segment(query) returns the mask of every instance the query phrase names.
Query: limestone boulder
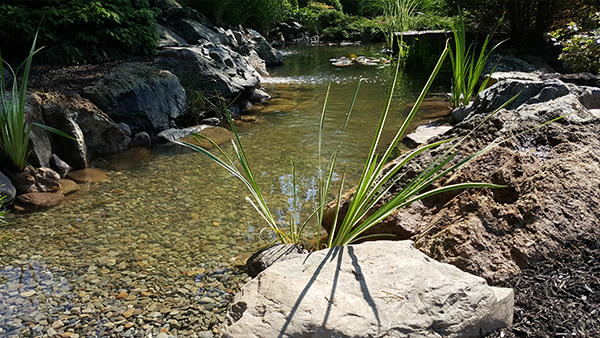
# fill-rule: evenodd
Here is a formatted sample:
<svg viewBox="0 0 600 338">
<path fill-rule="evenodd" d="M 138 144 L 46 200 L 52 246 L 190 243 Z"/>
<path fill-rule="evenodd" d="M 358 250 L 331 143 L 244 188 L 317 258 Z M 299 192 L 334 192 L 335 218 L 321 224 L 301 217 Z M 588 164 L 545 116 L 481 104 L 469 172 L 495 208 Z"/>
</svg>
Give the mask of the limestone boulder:
<svg viewBox="0 0 600 338">
<path fill-rule="evenodd" d="M 461 271 L 453 266 L 435 261 L 418 251 L 411 241 L 379 241 L 324 250 L 273 264 L 244 286 L 234 299 L 228 311 L 222 331 L 222 337 L 248 337 L 250 333 L 255 338 L 278 337 L 437 337 L 479 337 L 494 330 L 511 324 L 513 313 L 513 289 L 490 287 L 483 279 Z"/>
<path fill-rule="evenodd" d="M 115 122 L 124 122 L 130 126 L 134 134 L 144 131 L 151 135 L 155 135 L 163 130 L 176 126 L 178 120 L 182 117 L 186 107 L 186 94 L 177 77 L 169 71 L 156 69 L 156 68 L 138 63 L 124 63 L 114 68 L 109 74 L 92 86 L 85 88 L 83 96 L 87 98 Z"/>
<path fill-rule="evenodd" d="M 466 135 L 484 120 L 492 109 L 502 103 L 500 97 L 511 97 L 515 92 L 522 91 L 518 104 L 510 106 L 489 119 L 456 149 L 461 159 L 497 140 L 507 140 L 454 173 L 439 180 L 434 187 L 465 182 L 486 182 L 507 186 L 501 189 L 472 189 L 433 196 L 393 214 L 376 227 L 370 228 L 370 233 L 392 233 L 399 239 L 413 239 L 418 248 L 433 258 L 447 261 L 461 269 L 493 281 L 498 281 L 512 275 L 546 257 L 561 251 L 568 241 L 595 229 L 600 222 L 600 212 L 597 206 L 600 202 L 600 142 L 597 136 L 600 131 L 600 112 L 593 87 L 576 87 L 553 80 L 548 82 L 532 83 L 509 81 L 495 85 L 480 94 L 475 102 L 481 102 L 468 118 L 443 135 L 428 141 L 435 142 L 444 139 Z M 451 144 L 445 144 L 434 150 L 425 152 L 408 163 L 398 174 L 400 179 L 390 191 L 389 198 L 428 166 L 436 156 L 442 153 Z M 351 198 L 351 192 L 342 198 L 342 214 Z M 533 130 L 548 121 L 569 113 L 573 113 L 557 121 Z M 403 158 L 398 158 L 388 165 L 393 165 Z"/>
<path fill-rule="evenodd" d="M 52 92 L 43 94 L 43 101 L 42 106 L 45 119 L 49 125 L 66 133 L 77 140 L 72 140 L 53 134 L 56 154 L 76 169 L 82 169 L 87 167 L 88 162 L 94 159 L 118 153 L 126 150 L 130 139 L 126 132 L 113 121 L 108 115 L 101 111 L 91 102 L 75 93 L 62 93 Z"/>
<path fill-rule="evenodd" d="M 200 46 L 186 47 L 176 47 L 166 48 L 160 52 L 159 57 L 155 63 L 155 67 L 169 71 L 188 82 L 192 89 L 208 93 L 219 93 L 226 98 L 251 91 L 260 85 L 260 76 L 252 66 L 238 53 L 225 46 L 212 43 L 206 43 Z"/>
</svg>

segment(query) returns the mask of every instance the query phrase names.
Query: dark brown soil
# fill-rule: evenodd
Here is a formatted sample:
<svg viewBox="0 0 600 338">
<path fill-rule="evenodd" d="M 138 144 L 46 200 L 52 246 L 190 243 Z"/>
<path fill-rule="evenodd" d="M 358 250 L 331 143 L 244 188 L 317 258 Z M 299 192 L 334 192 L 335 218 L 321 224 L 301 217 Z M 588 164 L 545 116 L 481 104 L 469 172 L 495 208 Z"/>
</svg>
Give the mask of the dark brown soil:
<svg viewBox="0 0 600 338">
<path fill-rule="evenodd" d="M 528 269 L 524 269 L 522 274 L 503 282 L 501 286 L 514 288 L 515 296 L 515 313 L 512 327 L 488 335 L 489 338 L 538 337 L 600 337 L 600 230 L 593 234 L 587 234 L 569 246 L 565 251 L 560 253 L 554 258 L 549 258 Z"/>
<path fill-rule="evenodd" d="M 40 64 L 32 66 L 28 82 L 28 90 L 70 90 L 78 93 L 82 93 L 84 87 L 92 85 L 116 66 L 124 62 L 138 62 L 146 64 L 150 64 L 158 57 L 150 55 L 129 58 L 124 60 L 117 60 L 99 64 L 93 64 L 69 66 L 46 65 Z"/>
</svg>

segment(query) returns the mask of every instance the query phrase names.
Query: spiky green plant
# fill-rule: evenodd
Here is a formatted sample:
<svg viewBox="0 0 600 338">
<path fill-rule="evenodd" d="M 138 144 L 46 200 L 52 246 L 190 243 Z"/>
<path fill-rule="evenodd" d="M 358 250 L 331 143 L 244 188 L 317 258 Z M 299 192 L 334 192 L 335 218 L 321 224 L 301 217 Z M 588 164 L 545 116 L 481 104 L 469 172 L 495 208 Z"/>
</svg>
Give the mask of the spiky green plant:
<svg viewBox="0 0 600 338">
<path fill-rule="evenodd" d="M 453 30 L 455 49 L 450 53 L 450 57 L 453 73 L 450 101 L 455 108 L 468 105 L 473 97 L 478 95 L 481 91 L 487 87 L 490 76 L 484 79 L 478 88 L 477 86 L 478 81 L 489 58 L 495 50 L 503 41 L 495 45 L 491 50 L 486 51 L 492 35 L 487 36 L 482 46 L 479 54 L 477 58 L 475 47 L 471 45 L 467 48 L 465 24 L 462 12 L 459 7 L 459 12 L 458 21 L 453 24 Z M 494 67 L 489 75 L 493 73 L 496 67 Z"/>
<path fill-rule="evenodd" d="M 42 48 L 35 50 L 35 46 L 37 39 L 37 33 L 36 33 L 28 56 L 18 69 L 25 67 L 22 78 L 21 89 L 18 88 L 16 72 L 12 69 L 8 63 L 3 60 L 0 52 L 0 137 L 0 148 L 11 161 L 14 167 L 18 171 L 22 171 L 26 166 L 30 151 L 28 151 L 29 139 L 32 126 L 37 126 L 74 140 L 74 138 L 54 128 L 36 123 L 28 124 L 25 119 L 25 109 L 27 94 L 27 84 L 33 56 Z M 6 88 L 3 64 L 5 64 L 12 73 L 13 79 L 12 89 L 9 92 Z"/>
</svg>

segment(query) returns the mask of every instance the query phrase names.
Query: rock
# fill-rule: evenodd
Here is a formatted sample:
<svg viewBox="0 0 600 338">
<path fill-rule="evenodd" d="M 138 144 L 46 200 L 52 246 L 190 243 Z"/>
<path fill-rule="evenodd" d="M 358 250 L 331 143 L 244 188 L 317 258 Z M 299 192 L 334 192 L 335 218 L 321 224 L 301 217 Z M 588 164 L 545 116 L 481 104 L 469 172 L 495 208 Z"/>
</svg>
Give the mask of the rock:
<svg viewBox="0 0 600 338">
<path fill-rule="evenodd" d="M 1 172 L 0 173 L 0 197 L 2 196 L 6 196 L 4 200 L 5 203 L 8 202 L 12 201 L 16 196 L 17 192 L 10 179 Z"/>
<path fill-rule="evenodd" d="M 176 126 L 176 120 L 183 116 L 186 105 L 186 98 L 185 91 L 179 82 L 178 78 L 170 72 L 137 63 L 125 63 L 116 67 L 106 76 L 94 85 L 84 89 L 84 96 L 88 98 L 115 121 L 127 123 L 135 134 L 144 131 L 151 135 L 155 135 L 161 131 Z"/>
<path fill-rule="evenodd" d="M 520 55 L 519 58 L 520 59 L 528 63 L 536 68 L 536 69 L 541 70 L 548 73 L 556 73 L 556 72 L 545 60 L 540 57 L 533 55 Z"/>
<path fill-rule="evenodd" d="M 51 168 L 56 171 L 60 175 L 61 179 L 65 178 L 67 173 L 72 169 L 67 163 L 62 160 L 55 154 L 52 155 L 51 164 Z"/>
<path fill-rule="evenodd" d="M 201 119 L 200 124 L 212 125 L 213 126 L 218 126 L 220 123 L 221 122 L 219 118 L 215 117 L 211 117 L 209 118 Z"/>
<path fill-rule="evenodd" d="M 274 264 L 242 287 L 231 305 L 221 332 L 223 337 L 247 337 L 249 331 L 255 337 L 463 337 L 478 337 L 512 323 L 514 301 L 512 289 L 489 287 L 483 279 L 461 271 L 455 267 L 432 260 L 416 249 L 411 241 L 378 241 L 320 251 Z"/>
<path fill-rule="evenodd" d="M 275 263 L 288 260 L 294 258 L 305 255 L 304 251 L 298 246 L 294 244 L 277 244 L 261 250 L 249 257 L 246 263 L 246 267 L 250 276 L 255 277 L 260 273 Z"/>
<path fill-rule="evenodd" d="M 163 11 L 173 8 L 177 9 L 181 9 L 183 8 L 177 1 L 173 0 L 157 0 L 155 5 Z"/>
<path fill-rule="evenodd" d="M 266 100 L 268 100 L 272 97 L 271 96 L 262 90 L 258 89 L 255 89 L 251 95 L 248 98 L 249 101 L 255 103 L 261 103 Z"/>
<path fill-rule="evenodd" d="M 126 133 L 127 136 L 130 137 L 132 136 L 132 132 L 130 126 L 127 124 L 122 122 L 118 122 L 120 123 L 117 123 L 117 126 Z"/>
<path fill-rule="evenodd" d="M 189 45 L 184 39 L 179 36 L 174 32 L 163 26 L 159 24 L 156 25 L 159 36 L 157 46 L 159 49 L 167 47 L 181 47 Z"/>
<path fill-rule="evenodd" d="M 181 78 L 188 78 L 192 88 L 207 93 L 219 93 L 225 97 L 232 97 L 244 92 L 248 92 L 258 87 L 260 83 L 260 76 L 241 55 L 225 46 L 207 43 L 200 46 L 188 47 L 175 47 L 167 48 L 160 52 L 160 56 L 155 63 L 156 68 L 169 70 Z"/>
<path fill-rule="evenodd" d="M 132 148 L 139 147 L 149 147 L 151 144 L 151 139 L 147 132 L 141 132 L 139 133 L 138 133 L 133 137 L 128 145 L 128 147 Z"/>
<path fill-rule="evenodd" d="M 264 60 L 259 57 L 257 52 L 255 50 L 251 50 L 248 55 L 244 57 L 253 68 L 262 76 L 270 76 L 270 75 L 266 68 L 266 64 Z"/>
<path fill-rule="evenodd" d="M 183 19 L 178 22 L 178 26 L 181 37 L 186 40 L 189 44 L 194 45 L 200 44 L 206 42 L 211 42 L 217 44 L 222 44 L 226 45 L 229 43 L 229 39 L 224 34 L 218 33 L 196 21 L 191 19 Z"/>
<path fill-rule="evenodd" d="M 79 185 L 73 181 L 69 179 L 63 179 L 61 182 L 61 193 L 66 196 L 76 192 L 80 189 Z"/>
<path fill-rule="evenodd" d="M 434 187 L 465 182 L 487 182 L 508 186 L 502 189 L 473 189 L 440 195 L 425 199 L 422 203 L 400 210 L 375 227 L 371 228 L 369 233 L 391 233 L 402 239 L 413 239 L 418 248 L 435 259 L 447 261 L 461 269 L 493 281 L 497 281 L 520 273 L 521 269 L 534 265 L 537 261 L 562 250 L 562 244 L 589 232 L 600 224 L 600 212 L 596 206 L 600 203 L 600 142 L 596 136 L 600 131 L 599 116 L 591 110 L 600 108 L 600 89 L 589 87 L 578 87 L 555 80 L 542 82 L 509 81 L 495 85 L 480 94 L 472 106 L 476 106 L 469 117 L 441 137 L 434 138 L 428 142 L 465 135 L 476 127 L 501 101 L 500 97 L 511 97 L 514 93 L 522 91 L 518 106 L 512 105 L 493 116 L 456 149 L 461 159 L 505 136 L 509 139 L 461 169 L 435 183 Z M 398 173 L 398 187 L 406 184 L 432 162 L 431 152 L 427 151 L 414 159 Z M 552 119 L 571 112 L 573 114 L 555 122 L 513 138 Z M 342 214 L 346 209 L 352 192 L 342 197 Z M 451 145 L 444 144 L 434 152 L 440 154 Z M 395 165 L 400 157 L 387 165 Z"/>
<path fill-rule="evenodd" d="M 554 78 L 558 78 L 560 76 L 557 74 L 548 74 L 542 71 L 526 72 L 511 71 L 509 72 L 494 72 L 490 77 L 487 84 L 487 88 L 499 82 L 504 81 L 511 80 L 534 81 L 542 81 Z"/>
<path fill-rule="evenodd" d="M 234 135 L 231 131 L 221 127 L 208 125 L 200 125 L 181 129 L 170 129 L 160 133 L 154 140 L 159 144 L 166 144 L 171 141 L 179 140 L 198 145 L 204 148 L 212 148 L 211 142 L 201 139 L 199 143 L 193 138 L 192 134 L 197 133 L 202 135 L 210 139 L 218 145 L 226 142 L 232 139 Z"/>
<path fill-rule="evenodd" d="M 49 132 L 40 127 L 32 126 L 29 138 L 29 151 L 31 151 L 28 162 L 37 167 L 49 167 L 52 154 L 52 149 Z M 39 96 L 35 94 L 31 95 L 27 95 L 25 110 L 25 120 L 29 123 L 45 124 L 41 107 L 41 100 Z"/>
<path fill-rule="evenodd" d="M 427 142 L 427 141 L 452 129 L 453 128 L 450 126 L 423 125 L 418 127 L 417 127 L 416 131 L 406 136 L 402 141 L 409 146 L 414 148 L 418 146 Z"/>
<path fill-rule="evenodd" d="M 289 21 L 278 24 L 278 28 L 287 42 L 291 42 L 295 39 L 301 37 L 303 32 L 303 26 L 298 22 L 291 20 L 287 20 Z"/>
<path fill-rule="evenodd" d="M 566 83 L 571 83 L 580 86 L 587 86 L 600 87 L 600 78 L 596 75 L 589 73 L 573 73 L 569 74 L 564 74 L 560 76 L 560 80 Z"/>
<path fill-rule="evenodd" d="M 240 47 L 240 54 L 245 55 L 249 55 L 252 50 L 256 51 L 259 57 L 265 61 L 266 65 L 270 67 L 283 65 L 284 61 L 284 57 L 281 51 L 277 50 L 271 46 L 268 42 L 264 41 L 259 41 L 254 43 L 248 44 Z"/>
<path fill-rule="evenodd" d="M 27 165 L 22 172 L 7 172 L 6 174 L 10 179 L 16 189 L 17 194 L 21 194 L 37 192 L 52 192 L 60 190 L 60 183 L 61 179 L 59 174 L 49 168 L 44 167 L 40 168 L 35 168 Z"/>
<path fill-rule="evenodd" d="M 64 201 L 65 197 L 60 193 L 36 192 L 32 192 L 34 193 L 29 193 L 18 196 L 14 203 L 16 208 L 18 208 L 18 210 L 27 212 L 41 209 L 54 207 L 60 204 Z"/>
<path fill-rule="evenodd" d="M 78 183 L 96 183 L 109 178 L 104 170 L 96 168 L 87 168 L 81 170 L 73 171 L 68 173 L 67 177 L 72 180 Z"/>
<path fill-rule="evenodd" d="M 212 22 L 201 13 L 189 7 L 173 6 L 164 10 L 163 9 L 162 17 L 171 22 L 175 22 L 179 21 L 183 19 L 190 19 L 208 28 L 212 28 L 214 26 Z M 178 35 L 183 36 L 182 32 L 178 30 Z"/>
<path fill-rule="evenodd" d="M 49 125 L 66 133 L 77 139 L 73 141 L 58 135 L 53 136 L 57 154 L 73 165 L 74 169 L 84 169 L 90 160 L 118 153 L 126 149 L 130 139 L 126 132 L 113 121 L 108 115 L 101 111 L 91 101 L 81 98 L 77 93 L 62 93 L 52 92 L 42 94 L 44 118 Z"/>
</svg>

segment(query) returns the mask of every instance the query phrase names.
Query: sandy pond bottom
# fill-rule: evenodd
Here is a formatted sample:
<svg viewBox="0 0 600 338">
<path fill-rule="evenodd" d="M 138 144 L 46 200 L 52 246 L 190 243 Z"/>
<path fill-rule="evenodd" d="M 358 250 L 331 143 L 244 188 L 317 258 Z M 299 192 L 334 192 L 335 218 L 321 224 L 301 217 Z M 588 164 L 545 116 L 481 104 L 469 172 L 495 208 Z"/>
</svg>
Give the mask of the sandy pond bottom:
<svg viewBox="0 0 600 338">
<path fill-rule="evenodd" d="M 173 148 L 159 148 L 130 169 L 107 169 L 108 179 L 92 185 L 81 185 L 81 190 L 62 205 L 44 212 L 9 216 L 10 225 L 0 229 L 7 240 L 0 250 L 0 337 L 35 337 L 60 335 L 66 338 L 105 336 L 130 337 L 211 337 L 217 333 L 228 304 L 239 287 L 250 278 L 240 268 L 245 259 L 266 242 L 259 235 L 263 225 L 254 210 L 245 200 L 247 193 L 241 183 L 202 155 Z M 274 99 L 255 111 L 256 121 L 239 124 L 243 141 L 258 179 L 276 217 L 283 223 L 295 209 L 304 217 L 313 206 L 316 184 L 315 178 L 317 140 L 316 136 L 324 94 L 328 83 L 332 83 L 324 148 L 329 152 L 342 142 L 338 179 L 346 168 L 350 185 L 356 180 L 376 126 L 386 93 L 390 72 L 389 68 L 370 68 L 336 69 L 326 61 L 333 57 L 356 53 L 356 46 L 330 48 L 308 53 L 301 48 L 290 52 L 286 66 L 273 72 L 273 78 L 265 79 L 264 86 Z M 422 84 L 422 79 L 403 76 L 400 81 L 397 97 L 390 115 L 390 128 L 383 137 L 389 141 Z M 350 124 L 345 134 L 339 132 L 357 81 L 362 77 L 370 77 L 362 86 Z M 419 115 L 425 123 L 443 113 L 443 104 L 435 102 Z M 290 157 L 296 162 L 299 203 L 294 209 Z M 365 47 L 364 53 L 375 52 Z M 111 168 L 109 162 L 99 164 Z"/>
</svg>

